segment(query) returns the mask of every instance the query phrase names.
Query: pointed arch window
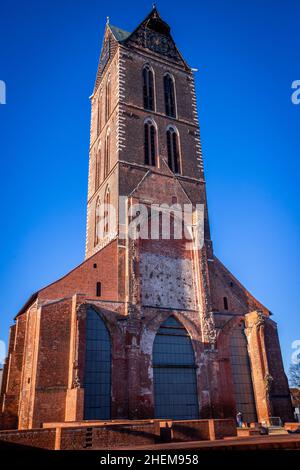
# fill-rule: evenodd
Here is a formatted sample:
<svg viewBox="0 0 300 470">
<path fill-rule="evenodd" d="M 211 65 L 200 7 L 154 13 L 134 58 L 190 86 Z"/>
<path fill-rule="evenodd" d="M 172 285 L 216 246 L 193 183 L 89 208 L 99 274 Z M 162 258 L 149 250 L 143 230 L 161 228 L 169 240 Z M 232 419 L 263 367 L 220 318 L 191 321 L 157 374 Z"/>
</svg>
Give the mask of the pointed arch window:
<svg viewBox="0 0 300 470">
<path fill-rule="evenodd" d="M 148 65 L 143 68 L 143 92 L 144 108 L 148 110 L 154 110 L 154 81 L 153 72 Z"/>
<path fill-rule="evenodd" d="M 97 118 L 97 135 L 99 135 L 101 130 L 102 121 L 101 116 L 102 118 L 101 114 L 102 98 L 102 92 L 101 90 L 99 96 L 98 101 Z"/>
<path fill-rule="evenodd" d="M 106 121 L 108 121 L 110 115 L 111 107 L 111 86 L 110 77 L 109 76 L 106 83 L 106 87 L 105 106 L 105 113 Z"/>
<path fill-rule="evenodd" d="M 245 326 L 243 322 L 232 330 L 230 337 L 230 359 L 232 372 L 233 386 L 236 403 L 236 410 L 243 414 L 243 420 L 247 422 L 256 422 L 257 420 L 256 406 L 252 379 L 250 359 L 248 354 L 247 339 L 245 333 Z"/>
<path fill-rule="evenodd" d="M 173 172 L 177 174 L 181 172 L 180 164 L 179 149 L 179 143 L 178 134 L 175 128 L 170 126 L 167 130 L 167 146 L 168 160 L 168 164 L 170 168 Z"/>
<path fill-rule="evenodd" d="M 181 323 L 173 317 L 169 317 L 160 327 L 155 338 L 153 348 L 154 395 L 155 409 L 155 418 L 182 419 L 199 419 L 199 413 L 195 356 L 192 343 L 188 333 Z"/>
<path fill-rule="evenodd" d="M 146 165 L 156 166 L 156 129 L 154 124 L 151 120 L 147 120 L 144 125 L 144 161 Z"/>
<path fill-rule="evenodd" d="M 100 144 L 96 153 L 95 170 L 95 191 L 96 189 L 96 192 L 100 185 L 101 167 L 101 148 Z"/>
<path fill-rule="evenodd" d="M 106 136 L 105 143 L 105 147 L 104 164 L 104 178 L 106 178 L 110 170 L 110 132 L 108 131 Z"/>
<path fill-rule="evenodd" d="M 106 190 L 104 201 L 104 236 L 105 236 L 109 233 L 110 227 L 110 191 L 108 187 Z"/>
<path fill-rule="evenodd" d="M 98 198 L 96 203 L 95 212 L 95 229 L 94 242 L 94 246 L 97 246 L 100 241 L 100 236 L 101 238 L 100 231 L 100 221 L 101 213 L 100 215 L 101 205 L 100 198 Z"/>
<path fill-rule="evenodd" d="M 164 85 L 165 107 L 165 111 L 167 116 L 172 117 L 176 117 L 175 93 L 175 87 L 174 80 L 169 73 L 164 76 Z"/>
<path fill-rule="evenodd" d="M 111 415 L 111 340 L 109 332 L 104 322 L 98 313 L 89 306 L 87 313 L 86 320 L 86 338 L 85 361 L 84 384 L 84 420 L 101 420 L 110 419 Z"/>
</svg>

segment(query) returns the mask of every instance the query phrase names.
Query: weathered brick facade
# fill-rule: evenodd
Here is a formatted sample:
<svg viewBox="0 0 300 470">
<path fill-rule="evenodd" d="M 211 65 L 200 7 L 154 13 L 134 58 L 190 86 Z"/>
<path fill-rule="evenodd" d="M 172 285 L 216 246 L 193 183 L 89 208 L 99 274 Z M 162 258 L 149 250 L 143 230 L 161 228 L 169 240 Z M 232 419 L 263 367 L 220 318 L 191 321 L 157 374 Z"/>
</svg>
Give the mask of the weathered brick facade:
<svg viewBox="0 0 300 470">
<path fill-rule="evenodd" d="M 90 101 L 92 107 L 87 216 L 86 260 L 67 275 L 33 295 L 16 317 L 11 333 L 8 355 L 4 370 L 0 404 L 2 413 L 0 423 L 1 429 L 30 429 L 42 427 L 45 422 L 77 422 L 85 419 L 86 348 L 88 331 L 86 322 L 87 312 L 93 309 L 102 319 L 109 333 L 111 348 L 109 419 L 143 419 L 155 417 L 156 392 L 153 369 L 153 345 L 160 326 L 170 317 L 176 319 L 188 333 L 194 351 L 198 414 L 200 418 L 233 418 L 243 405 L 243 392 L 250 403 L 252 390 L 254 411 L 243 410 L 246 420 L 268 421 L 271 416 L 280 416 L 285 422 L 293 419 L 289 390 L 283 367 L 276 325 L 270 317 L 270 312 L 253 297 L 215 257 L 210 236 L 193 73 L 178 51 L 170 35 L 168 27 L 154 9 L 131 35 L 108 24 L 105 31 L 104 42 L 94 91 Z M 126 197 L 127 211 L 134 203 L 155 204 L 204 204 L 204 246 L 197 249 L 193 224 L 191 240 L 132 240 L 128 232 L 128 216 L 124 221 L 118 218 L 120 196 Z M 96 201 L 104 202 L 108 193 L 117 215 L 116 227 L 110 226 L 105 236 L 98 240 L 96 232 Z M 156 166 L 144 165 L 144 122 L 151 118 L 156 130 Z M 166 131 L 171 126 L 175 127 L 178 134 L 180 171 L 175 174 L 168 166 Z M 145 109 L 143 98 L 143 69 L 147 65 L 151 69 L 154 82 L 154 110 Z M 164 74 L 170 74 L 174 81 L 176 117 L 166 116 Z M 247 381 L 239 383 L 240 376 L 247 376 Z M 242 357 L 244 362 L 240 365 L 236 357 Z M 233 343 L 233 331 L 238 339 Z"/>
</svg>

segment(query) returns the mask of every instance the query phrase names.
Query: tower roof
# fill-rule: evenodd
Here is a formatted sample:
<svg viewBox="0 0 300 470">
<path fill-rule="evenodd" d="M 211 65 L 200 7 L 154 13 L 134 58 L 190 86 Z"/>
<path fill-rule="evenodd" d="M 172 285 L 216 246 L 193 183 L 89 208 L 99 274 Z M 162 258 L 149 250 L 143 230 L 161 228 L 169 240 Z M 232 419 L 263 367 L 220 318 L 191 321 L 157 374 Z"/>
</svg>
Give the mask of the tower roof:
<svg viewBox="0 0 300 470">
<path fill-rule="evenodd" d="M 109 27 L 115 39 L 119 42 L 121 42 L 127 39 L 131 34 L 131 33 L 110 24 L 109 23 Z"/>
<path fill-rule="evenodd" d="M 162 34 L 169 35 L 171 29 L 169 25 L 164 21 L 162 19 L 155 5 L 153 8 L 150 12 L 131 33 L 124 30 L 118 27 L 109 24 L 110 29 L 115 38 L 118 42 L 122 42 L 126 40 L 132 36 L 141 26 L 145 26 L 150 29 L 154 31 L 158 32 Z"/>
</svg>

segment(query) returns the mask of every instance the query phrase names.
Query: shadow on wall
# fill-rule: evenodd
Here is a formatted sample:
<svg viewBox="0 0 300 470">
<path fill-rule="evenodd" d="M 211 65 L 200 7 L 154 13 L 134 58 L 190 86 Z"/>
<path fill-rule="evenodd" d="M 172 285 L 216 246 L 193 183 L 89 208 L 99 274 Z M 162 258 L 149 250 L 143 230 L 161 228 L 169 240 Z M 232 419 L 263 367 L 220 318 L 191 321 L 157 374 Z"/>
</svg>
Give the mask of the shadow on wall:
<svg viewBox="0 0 300 470">
<path fill-rule="evenodd" d="M 28 451 L 43 452 L 43 453 L 48 449 L 37 448 L 37 447 L 20 444 L 7 442 L 3 441 L 0 440 L 0 451 L 6 451 L 4 450 L 10 451 L 14 450 L 19 451 Z"/>
</svg>

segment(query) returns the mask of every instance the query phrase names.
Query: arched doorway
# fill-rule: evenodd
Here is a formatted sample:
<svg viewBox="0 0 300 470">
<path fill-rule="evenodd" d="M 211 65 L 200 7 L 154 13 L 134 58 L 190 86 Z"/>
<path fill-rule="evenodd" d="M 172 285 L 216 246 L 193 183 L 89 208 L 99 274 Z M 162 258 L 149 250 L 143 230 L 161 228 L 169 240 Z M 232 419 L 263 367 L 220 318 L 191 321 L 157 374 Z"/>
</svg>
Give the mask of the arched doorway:
<svg viewBox="0 0 300 470">
<path fill-rule="evenodd" d="M 110 336 L 104 322 L 97 312 L 90 307 L 87 312 L 86 325 L 86 347 L 85 364 L 84 387 L 84 420 L 99 420 L 110 419 L 111 411 L 111 345 Z"/>
<path fill-rule="evenodd" d="M 173 317 L 169 317 L 160 327 L 154 341 L 153 354 L 154 386 L 155 418 L 184 419 L 199 419 L 199 414 L 196 375 L 196 368 L 194 352 L 191 340 L 185 328 Z"/>
<path fill-rule="evenodd" d="M 245 325 L 242 323 L 232 330 L 230 337 L 230 351 L 231 365 L 233 377 L 233 381 L 237 412 L 241 412 L 243 415 L 243 420 L 246 422 L 256 422 L 257 418 L 255 401 L 253 388 L 250 363 L 247 346 L 247 340 L 244 331 Z"/>
</svg>

